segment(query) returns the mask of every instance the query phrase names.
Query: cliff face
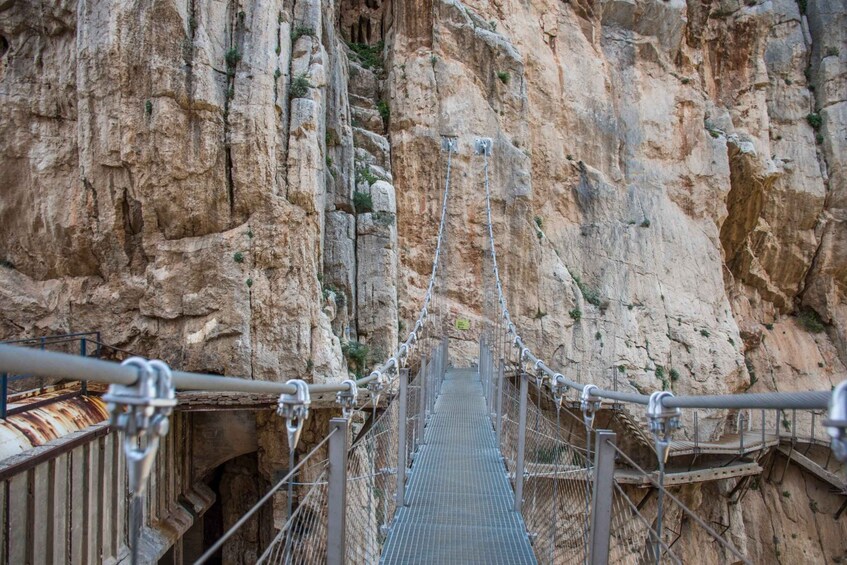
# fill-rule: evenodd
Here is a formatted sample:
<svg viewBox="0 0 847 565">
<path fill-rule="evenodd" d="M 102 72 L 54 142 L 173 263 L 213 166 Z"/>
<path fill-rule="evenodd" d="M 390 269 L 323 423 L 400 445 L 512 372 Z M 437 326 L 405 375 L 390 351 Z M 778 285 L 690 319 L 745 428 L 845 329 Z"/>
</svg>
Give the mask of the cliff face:
<svg viewBox="0 0 847 565">
<path fill-rule="evenodd" d="M 827 388 L 843 379 L 847 357 L 847 169 L 847 10 L 840 0 L 721 0 L 345 1 L 146 2 L 115 6 L 69 0 L 0 3 L 0 166 L 4 181 L 0 212 L 0 336 L 100 329 L 108 342 L 171 361 L 179 368 L 278 380 L 339 378 L 347 372 L 340 342 L 362 340 L 376 357 L 389 352 L 416 315 L 431 266 L 445 167 L 440 135 L 457 136 L 446 248 L 446 296 L 438 308 L 472 320 L 472 331 L 453 333 L 456 359 L 473 359 L 477 333 L 493 298 L 484 232 L 482 161 L 471 153 L 477 135 L 494 139 L 490 173 L 499 256 L 511 310 L 524 338 L 552 365 L 586 382 L 697 393 Z M 788 510 L 775 518 L 772 535 L 786 539 L 781 554 L 831 559 L 826 543 L 787 539 L 788 524 L 810 521 Z M 772 559 L 767 531 L 738 534 L 758 559 Z M 836 522 L 817 521 L 819 540 L 844 535 Z M 760 517 L 773 505 L 764 501 L 745 510 Z M 720 429 L 724 414 L 713 414 L 706 429 Z M 741 511 L 715 504 L 716 516 Z M 794 488 L 804 480 L 793 473 L 784 479 Z"/>
<path fill-rule="evenodd" d="M 324 21 L 320 3 L 288 2 L 209 3 L 190 1 L 105 7 L 87 2 L 10 2 L 0 10 L 0 27 L 4 48 L 0 77 L 4 109 L 0 150 L 5 184 L 0 210 L 2 221 L 2 334 L 101 329 L 107 341 L 168 359 L 185 368 L 279 380 L 314 370 L 316 377 L 337 375 L 343 370 L 338 340 L 332 336 L 317 277 L 321 269 L 325 208 L 336 187 L 349 202 L 349 186 L 327 186 L 326 131 L 339 132 L 353 154 L 346 97 L 346 57 L 339 51 L 333 18 Z"/>
</svg>

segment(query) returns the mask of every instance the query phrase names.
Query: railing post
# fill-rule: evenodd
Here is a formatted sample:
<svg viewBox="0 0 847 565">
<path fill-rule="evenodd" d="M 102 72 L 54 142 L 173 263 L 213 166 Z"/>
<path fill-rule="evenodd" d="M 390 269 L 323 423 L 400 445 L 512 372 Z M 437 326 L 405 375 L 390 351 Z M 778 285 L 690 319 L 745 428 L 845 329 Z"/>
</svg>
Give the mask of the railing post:
<svg viewBox="0 0 847 565">
<path fill-rule="evenodd" d="M 489 358 L 488 368 L 489 376 L 489 388 L 490 396 L 488 400 L 488 414 L 489 420 L 493 420 L 495 408 L 495 398 L 497 387 L 497 382 L 495 377 L 496 371 L 495 355 L 493 349 L 490 348 L 488 356 Z"/>
<path fill-rule="evenodd" d="M 595 436 L 595 457 L 594 462 L 592 508 L 589 550 L 590 561 L 592 565 L 607 564 L 609 559 L 609 545 L 613 495 L 614 467 L 616 434 L 608 430 L 597 430 Z"/>
<path fill-rule="evenodd" d="M 0 374 L 0 418 L 5 420 L 7 417 L 8 386 L 8 373 L 4 372 Z"/>
<path fill-rule="evenodd" d="M 80 341 L 80 355 L 83 357 L 87 357 L 87 342 L 85 337 L 82 337 Z M 82 380 L 81 385 L 81 393 L 86 396 L 88 392 L 87 385 L 87 381 Z"/>
<path fill-rule="evenodd" d="M 522 507 L 525 466 L 524 462 L 525 456 L 528 386 L 529 375 L 521 372 L 520 395 L 520 403 L 518 429 L 518 435 L 517 458 L 515 469 L 515 493 L 514 510 L 520 514 Z"/>
<path fill-rule="evenodd" d="M 424 444 L 424 432 L 427 409 L 427 375 L 428 371 L 426 354 L 424 353 L 421 360 L 421 370 L 419 386 L 419 415 L 417 424 L 418 426 L 418 444 L 419 446 Z"/>
<path fill-rule="evenodd" d="M 498 374 L 498 387 L 496 407 L 496 422 L 497 442 L 498 448 L 502 448 L 501 437 L 502 439 L 502 407 L 503 399 L 504 377 L 504 360 L 501 356 L 499 363 Z"/>
<path fill-rule="evenodd" d="M 405 488 L 406 470 L 407 466 L 406 461 L 407 422 L 408 392 L 409 369 L 401 369 L 399 372 L 399 413 L 398 424 L 399 428 L 398 439 L 397 487 L 396 504 L 398 507 L 405 506 Z"/>
<path fill-rule="evenodd" d="M 327 565 L 343 565 L 345 561 L 346 515 L 346 486 L 348 422 L 347 418 L 334 418 L 330 420 L 329 431 L 331 435 L 329 443 L 328 506 L 327 537 Z"/>
</svg>

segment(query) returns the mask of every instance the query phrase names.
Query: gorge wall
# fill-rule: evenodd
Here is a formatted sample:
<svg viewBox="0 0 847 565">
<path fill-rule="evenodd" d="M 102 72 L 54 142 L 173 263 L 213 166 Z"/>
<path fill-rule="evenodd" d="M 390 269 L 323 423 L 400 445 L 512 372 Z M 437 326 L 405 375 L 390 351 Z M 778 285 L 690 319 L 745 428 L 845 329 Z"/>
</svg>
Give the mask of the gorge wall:
<svg viewBox="0 0 847 565">
<path fill-rule="evenodd" d="M 364 342 L 373 361 L 390 352 L 415 319 L 428 282 L 444 179 L 441 135 L 457 136 L 447 228 L 445 291 L 438 308 L 473 321 L 468 333 L 451 329 L 456 360 L 471 361 L 493 291 L 485 255 L 482 161 L 470 150 L 477 135 L 494 139 L 490 171 L 498 252 L 512 314 L 524 337 L 550 365 L 583 381 L 606 385 L 613 377 L 643 393 L 666 387 L 683 394 L 827 388 L 844 379 L 847 356 L 847 166 L 847 6 L 840 0 L 555 0 L 511 1 L 247 0 L 240 2 L 172 1 L 109 5 L 76 0 L 29 2 L 0 2 L 0 169 L 3 173 L 0 223 L 0 338 L 100 329 L 107 342 L 167 360 L 182 369 L 274 380 L 342 378 L 347 374 L 350 343 Z M 845 554 L 843 525 L 765 486 L 744 509 L 695 493 L 703 511 L 732 524 L 734 538 L 758 563 L 800 558 L 834 562 Z M 831 502 L 799 473 L 791 473 L 784 488 Z M 726 414 L 714 413 L 706 423 L 718 434 Z"/>
</svg>

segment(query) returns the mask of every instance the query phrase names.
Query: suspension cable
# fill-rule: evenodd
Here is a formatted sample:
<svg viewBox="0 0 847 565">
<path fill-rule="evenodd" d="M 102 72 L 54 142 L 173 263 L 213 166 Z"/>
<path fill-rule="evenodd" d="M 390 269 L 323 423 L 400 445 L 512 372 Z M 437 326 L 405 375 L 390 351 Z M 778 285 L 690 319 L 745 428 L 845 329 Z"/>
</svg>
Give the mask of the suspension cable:
<svg viewBox="0 0 847 565">
<path fill-rule="evenodd" d="M 725 395 L 676 396 L 665 399 L 662 404 L 669 408 L 697 408 L 712 409 L 721 408 L 752 409 L 811 409 L 828 408 L 831 391 L 807 391 L 801 392 L 750 393 Z M 488 163 L 489 151 L 481 150 L 483 162 L 487 225 L 493 269 L 502 316 L 507 325 L 507 330 L 520 354 L 518 362 L 524 361 L 532 365 L 554 382 L 580 391 L 584 385 L 552 370 L 531 351 L 520 336 L 509 312 L 497 261 L 496 247 L 493 229 Z M 592 392 L 595 396 L 610 400 L 645 405 L 649 405 L 650 395 L 604 390 L 596 386 Z"/>
</svg>

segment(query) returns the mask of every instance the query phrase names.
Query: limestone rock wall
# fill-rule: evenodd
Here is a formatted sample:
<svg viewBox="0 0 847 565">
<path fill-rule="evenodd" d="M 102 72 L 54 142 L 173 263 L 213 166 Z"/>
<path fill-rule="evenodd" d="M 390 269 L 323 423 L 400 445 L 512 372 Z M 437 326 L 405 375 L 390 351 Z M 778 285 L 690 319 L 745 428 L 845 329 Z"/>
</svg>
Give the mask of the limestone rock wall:
<svg viewBox="0 0 847 565">
<path fill-rule="evenodd" d="M 100 329 L 105 341 L 171 361 L 180 368 L 274 380 L 303 376 L 319 380 L 346 375 L 338 340 L 331 331 L 330 309 L 322 309 L 320 274 L 323 265 L 327 194 L 348 197 L 353 148 L 347 103 L 346 55 L 337 35 L 332 1 L 287 1 L 208 2 L 190 0 L 112 6 L 77 1 L 7 3 L 0 10 L 2 104 L 0 162 L 3 172 L 0 245 L 4 268 L 0 269 L 0 332 L 3 336 Z M 328 131 L 334 132 L 333 155 L 349 155 L 349 165 L 339 158 L 338 181 L 331 184 L 326 165 Z"/>
<path fill-rule="evenodd" d="M 843 221 L 839 196 L 843 189 L 845 30 L 843 2 L 643 0 L 496 2 L 436 0 L 424 4 L 396 1 L 390 77 L 392 150 L 400 244 L 400 315 L 421 293 L 436 222 L 444 162 L 438 148 L 440 135 L 458 135 L 461 150 L 454 163 L 448 244 L 448 309 L 473 321 L 472 331 L 455 333 L 457 358 L 475 359 L 477 330 L 491 312 L 493 291 L 488 272 L 481 159 L 471 156 L 475 136 L 494 138 L 490 171 L 499 259 L 512 314 L 525 340 L 556 368 L 581 381 L 643 392 L 663 389 L 700 394 L 769 390 L 828 389 L 845 376 Z M 774 535 L 781 554 L 821 561 L 840 557 L 845 548 L 826 542 L 844 535 L 843 527 L 828 516 L 805 521 L 806 509 L 775 509 L 772 487 L 760 505 L 731 506 L 712 496 L 692 499 L 704 514 L 729 522 L 755 562 L 774 561 Z M 700 433 L 719 434 L 727 414 L 701 414 Z M 702 547 L 695 543 L 681 551 L 699 562 L 725 558 L 697 553 Z M 785 478 L 785 490 L 804 489 L 793 475 Z M 802 536 L 785 535 L 799 525 Z"/>
</svg>

